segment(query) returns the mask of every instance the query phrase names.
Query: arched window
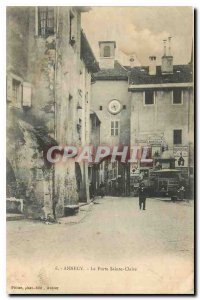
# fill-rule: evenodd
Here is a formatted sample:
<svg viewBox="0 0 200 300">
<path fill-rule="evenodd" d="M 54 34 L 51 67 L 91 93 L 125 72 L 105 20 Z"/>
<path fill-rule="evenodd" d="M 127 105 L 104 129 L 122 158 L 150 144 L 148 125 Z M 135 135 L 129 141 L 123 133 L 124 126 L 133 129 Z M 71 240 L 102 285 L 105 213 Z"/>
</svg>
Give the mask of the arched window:
<svg viewBox="0 0 200 300">
<path fill-rule="evenodd" d="M 104 49 L 104 57 L 110 57 L 110 47 L 109 46 L 105 46 Z"/>
</svg>

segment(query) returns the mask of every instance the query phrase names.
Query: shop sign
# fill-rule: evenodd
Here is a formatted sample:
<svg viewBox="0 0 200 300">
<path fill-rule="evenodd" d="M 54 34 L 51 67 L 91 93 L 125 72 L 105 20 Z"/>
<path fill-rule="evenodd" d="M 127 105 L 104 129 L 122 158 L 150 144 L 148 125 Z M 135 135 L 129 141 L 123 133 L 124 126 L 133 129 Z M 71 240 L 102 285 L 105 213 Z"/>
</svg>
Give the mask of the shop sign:
<svg viewBox="0 0 200 300">
<path fill-rule="evenodd" d="M 175 167 L 177 168 L 188 167 L 188 147 L 186 146 L 177 146 L 173 149 L 175 160 Z"/>
</svg>

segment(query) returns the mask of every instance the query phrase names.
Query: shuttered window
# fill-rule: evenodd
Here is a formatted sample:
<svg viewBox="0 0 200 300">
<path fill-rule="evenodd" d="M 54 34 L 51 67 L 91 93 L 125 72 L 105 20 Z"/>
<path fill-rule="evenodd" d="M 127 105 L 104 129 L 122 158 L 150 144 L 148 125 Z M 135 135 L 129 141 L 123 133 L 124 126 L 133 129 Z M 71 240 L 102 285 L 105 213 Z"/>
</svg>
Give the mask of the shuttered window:
<svg viewBox="0 0 200 300">
<path fill-rule="evenodd" d="M 9 74 L 7 77 L 7 101 L 14 106 L 20 108 L 23 106 L 26 107 L 31 107 L 32 101 L 31 102 L 32 94 L 32 88 L 30 83 L 28 82 L 23 82 L 23 79 L 21 79 L 17 76 L 13 74 Z"/>
<path fill-rule="evenodd" d="M 21 107 L 22 103 L 22 88 L 21 81 L 16 79 L 9 75 L 8 77 L 7 75 L 7 101 L 11 103 L 13 106 L 17 107 Z"/>
<path fill-rule="evenodd" d="M 23 106 L 26 107 L 31 107 L 31 84 L 27 82 L 24 82 L 23 85 Z"/>
<path fill-rule="evenodd" d="M 11 76 L 7 76 L 7 83 L 6 81 L 7 86 L 6 87 L 7 91 L 6 95 L 7 101 L 11 102 L 12 100 L 12 77 Z"/>
</svg>

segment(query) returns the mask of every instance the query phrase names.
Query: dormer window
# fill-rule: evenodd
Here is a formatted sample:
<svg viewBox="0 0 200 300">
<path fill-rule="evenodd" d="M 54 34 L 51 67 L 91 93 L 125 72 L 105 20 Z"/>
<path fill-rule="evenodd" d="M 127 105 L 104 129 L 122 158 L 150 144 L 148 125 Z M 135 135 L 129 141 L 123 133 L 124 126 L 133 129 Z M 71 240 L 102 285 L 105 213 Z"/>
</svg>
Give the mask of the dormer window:
<svg viewBox="0 0 200 300">
<path fill-rule="evenodd" d="M 104 57 L 110 57 L 110 46 L 105 46 L 104 49 Z"/>
<path fill-rule="evenodd" d="M 52 7 L 38 7 L 38 17 L 39 21 L 38 24 L 38 29 L 39 35 L 43 36 L 43 37 L 51 35 L 55 34 L 54 33 L 54 8 Z"/>
</svg>

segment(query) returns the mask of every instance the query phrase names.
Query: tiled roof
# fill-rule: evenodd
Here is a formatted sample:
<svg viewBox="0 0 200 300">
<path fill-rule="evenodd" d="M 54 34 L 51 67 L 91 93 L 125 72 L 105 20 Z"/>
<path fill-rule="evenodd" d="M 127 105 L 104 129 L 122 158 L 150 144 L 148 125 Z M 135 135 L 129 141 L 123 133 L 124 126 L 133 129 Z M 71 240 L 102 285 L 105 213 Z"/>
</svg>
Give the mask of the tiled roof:
<svg viewBox="0 0 200 300">
<path fill-rule="evenodd" d="M 173 74 L 162 74 L 161 70 L 161 66 L 156 66 L 156 75 L 149 75 L 149 66 L 139 67 L 130 68 L 130 66 L 123 66 L 115 59 L 114 68 L 112 69 L 102 69 L 98 72 L 93 74 L 95 81 L 102 80 L 128 80 L 129 76 L 129 85 L 133 85 L 138 86 L 136 85 L 153 84 L 176 83 L 189 83 L 193 82 L 193 64 L 181 65 L 174 65 L 173 70 Z"/>
<path fill-rule="evenodd" d="M 173 74 L 162 74 L 161 70 L 161 66 L 156 66 L 156 75 L 149 75 L 149 66 L 142 66 L 138 67 L 130 68 L 130 66 L 123 66 L 115 59 L 114 68 L 112 69 L 102 69 L 98 72 L 93 74 L 95 81 L 102 80 L 128 80 L 128 76 L 130 85 L 153 84 L 176 83 L 189 83 L 193 82 L 193 64 L 179 65 L 174 65 L 173 70 Z"/>
<path fill-rule="evenodd" d="M 191 83 L 193 80 L 193 67 L 190 63 L 186 65 L 174 65 L 173 70 L 173 74 L 162 74 L 161 71 L 161 66 L 157 66 L 156 69 L 156 75 L 149 75 L 148 70 L 149 72 L 149 67 L 136 67 L 132 68 L 129 72 L 129 84 L 132 85 L 151 84 L 182 83 Z"/>
<path fill-rule="evenodd" d="M 94 75 L 94 80 L 128 80 L 128 74 L 126 68 L 121 65 L 116 59 L 114 63 L 114 68 L 110 69 L 100 69 L 100 71 L 96 73 L 92 74 Z"/>
</svg>

